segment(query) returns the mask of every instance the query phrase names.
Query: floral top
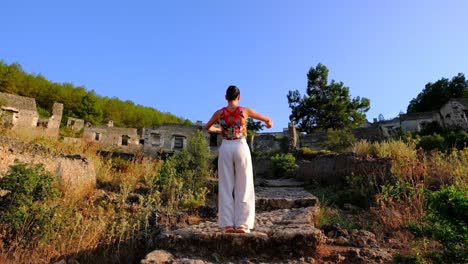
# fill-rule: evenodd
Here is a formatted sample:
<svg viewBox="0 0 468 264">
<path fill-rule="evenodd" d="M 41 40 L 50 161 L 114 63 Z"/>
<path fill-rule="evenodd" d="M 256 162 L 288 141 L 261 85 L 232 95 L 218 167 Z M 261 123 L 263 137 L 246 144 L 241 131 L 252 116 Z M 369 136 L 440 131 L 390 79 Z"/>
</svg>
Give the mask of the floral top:
<svg viewBox="0 0 468 264">
<path fill-rule="evenodd" d="M 230 111 L 227 107 L 223 107 L 219 122 L 222 130 L 221 133 L 224 139 L 232 140 L 237 139 L 245 138 L 247 136 L 246 119 L 243 114 L 243 107 L 237 107 L 234 111 Z"/>
</svg>

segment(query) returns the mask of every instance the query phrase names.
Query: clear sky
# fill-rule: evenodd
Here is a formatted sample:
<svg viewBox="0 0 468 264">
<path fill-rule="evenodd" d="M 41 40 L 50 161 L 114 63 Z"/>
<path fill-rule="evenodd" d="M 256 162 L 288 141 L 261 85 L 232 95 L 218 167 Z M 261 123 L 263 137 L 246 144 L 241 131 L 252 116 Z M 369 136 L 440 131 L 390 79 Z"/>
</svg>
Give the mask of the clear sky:
<svg viewBox="0 0 468 264">
<path fill-rule="evenodd" d="M 117 97 L 190 119 L 207 122 L 215 110 L 225 105 L 224 92 L 231 83 L 241 88 L 241 104 L 271 117 L 275 123 L 274 131 L 281 131 L 289 121 L 290 110 L 286 96 L 289 90 L 297 90 L 305 94 L 308 70 L 321 62 L 330 69 L 329 78 L 344 82 L 350 89 L 352 96 L 368 97 L 371 102 L 371 108 L 367 115 L 369 122 L 381 113 L 386 118 L 396 117 L 400 111 L 406 111 L 409 101 L 419 93 L 427 82 L 434 82 L 443 77 L 451 78 L 460 72 L 468 74 L 468 0 L 401 0 L 393 1 L 361 0 L 323 1 L 301 0 L 243 0 L 233 1 L 211 0 L 130 1 L 106 0 L 55 1 L 45 0 L 3 0 L 0 9 L 0 59 L 7 63 L 18 62 L 27 73 L 41 74 L 53 82 L 70 82 L 77 86 L 84 86 L 102 96 Z"/>
</svg>

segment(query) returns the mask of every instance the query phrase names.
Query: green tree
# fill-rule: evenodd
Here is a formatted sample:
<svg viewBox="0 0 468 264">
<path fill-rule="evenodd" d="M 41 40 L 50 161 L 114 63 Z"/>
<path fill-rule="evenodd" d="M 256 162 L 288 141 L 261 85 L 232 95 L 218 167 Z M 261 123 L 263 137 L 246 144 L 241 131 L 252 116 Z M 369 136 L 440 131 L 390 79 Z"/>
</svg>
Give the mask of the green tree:
<svg viewBox="0 0 468 264">
<path fill-rule="evenodd" d="M 468 98 L 468 81 L 465 77 L 463 73 L 460 73 L 456 76 L 455 76 L 450 80 L 446 78 L 442 78 L 434 83 L 427 83 L 423 91 L 418 94 L 417 97 L 411 100 L 407 109 L 407 113 L 424 112 L 431 111 L 440 109 L 449 99 L 454 98 L 461 98 L 463 97 Z"/>
<path fill-rule="evenodd" d="M 253 151 L 253 144 L 254 138 L 260 130 L 262 130 L 264 126 L 261 121 L 255 121 L 251 118 L 248 118 L 246 128 L 247 126 L 247 134 L 250 150 Z"/>
<path fill-rule="evenodd" d="M 352 99 L 349 92 L 349 88 L 344 86 L 343 82 L 336 82 L 333 80 L 328 84 L 328 71 L 327 67 L 319 63 L 315 68 L 311 67 L 307 75 L 308 79 L 306 95 L 302 96 L 298 90 L 290 91 L 287 96 L 289 106 L 292 110 L 290 120 L 297 125 L 299 129 L 305 132 L 311 132 L 316 129 L 327 129 L 331 128 L 335 129 L 354 128 L 359 126 L 365 121 L 366 117 L 365 113 L 370 109 L 370 99 L 357 97 Z"/>
</svg>

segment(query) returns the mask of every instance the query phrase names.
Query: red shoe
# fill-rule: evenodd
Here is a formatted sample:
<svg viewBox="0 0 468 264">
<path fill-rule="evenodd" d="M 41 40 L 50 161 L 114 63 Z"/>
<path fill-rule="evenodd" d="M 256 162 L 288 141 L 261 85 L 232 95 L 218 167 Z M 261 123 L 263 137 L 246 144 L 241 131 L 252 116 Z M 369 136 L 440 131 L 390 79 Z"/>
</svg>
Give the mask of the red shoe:
<svg viewBox="0 0 468 264">
<path fill-rule="evenodd" d="M 250 229 L 248 227 L 244 226 L 241 226 L 237 227 L 235 232 L 238 233 L 250 233 Z"/>
<path fill-rule="evenodd" d="M 224 232 L 227 233 L 234 233 L 235 231 L 234 227 L 232 226 L 228 226 L 224 227 Z"/>
</svg>

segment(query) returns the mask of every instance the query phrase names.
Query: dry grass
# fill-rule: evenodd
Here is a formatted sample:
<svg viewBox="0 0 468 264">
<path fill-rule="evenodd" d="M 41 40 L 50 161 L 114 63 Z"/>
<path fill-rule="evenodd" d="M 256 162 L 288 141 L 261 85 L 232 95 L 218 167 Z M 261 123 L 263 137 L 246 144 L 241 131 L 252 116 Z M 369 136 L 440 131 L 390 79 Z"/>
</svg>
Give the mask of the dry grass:
<svg viewBox="0 0 468 264">
<path fill-rule="evenodd" d="M 100 187 L 85 198 L 77 201 L 67 197 L 60 201 L 61 206 L 55 213 L 53 220 L 53 230 L 52 234 L 47 235 L 47 239 L 41 238 L 33 238 L 38 244 L 31 247 L 19 244 L 14 241 L 9 241 L 5 244 L 0 243 L 0 263 L 48 263 L 62 256 L 71 256 L 75 255 L 92 262 L 96 254 L 103 254 L 95 251 L 98 248 L 102 248 L 109 252 L 108 256 L 123 254 L 125 245 L 134 245 L 133 240 L 150 232 L 149 218 L 160 205 L 159 194 L 153 187 L 154 177 L 157 177 L 162 163 L 139 155 L 132 161 L 124 161 L 125 170 L 115 166 L 113 159 L 99 157 L 97 145 L 83 140 L 79 143 L 71 144 L 49 137 L 40 130 L 2 130 L 2 134 L 8 137 L 18 138 L 25 142 L 41 144 L 60 153 L 71 154 L 78 154 L 87 158 L 94 166 Z M 139 198 L 134 201 L 127 200 L 131 194 Z M 0 234 L 0 242 L 5 237 Z M 143 195 L 135 194 L 143 191 Z"/>
<path fill-rule="evenodd" d="M 398 140 L 391 140 L 380 142 L 376 142 L 372 143 L 365 140 L 360 140 L 352 145 L 352 150 L 354 154 L 358 157 L 365 158 L 386 158 L 395 159 L 412 160 L 416 160 L 418 156 L 416 149 L 414 144 L 405 142 Z"/>
<path fill-rule="evenodd" d="M 372 158 L 373 152 L 372 147 L 373 149 L 373 147 L 372 143 L 371 143 L 366 140 L 361 140 L 353 144 L 351 149 L 355 156 L 360 157 L 358 158 L 368 159 Z"/>
<path fill-rule="evenodd" d="M 449 153 L 443 153 L 436 151 L 431 152 L 429 156 L 426 157 L 426 163 L 428 167 L 429 183 L 431 186 L 450 185 L 452 184 L 464 190 L 468 190 L 468 148 L 461 150 L 454 149 Z"/>
</svg>

